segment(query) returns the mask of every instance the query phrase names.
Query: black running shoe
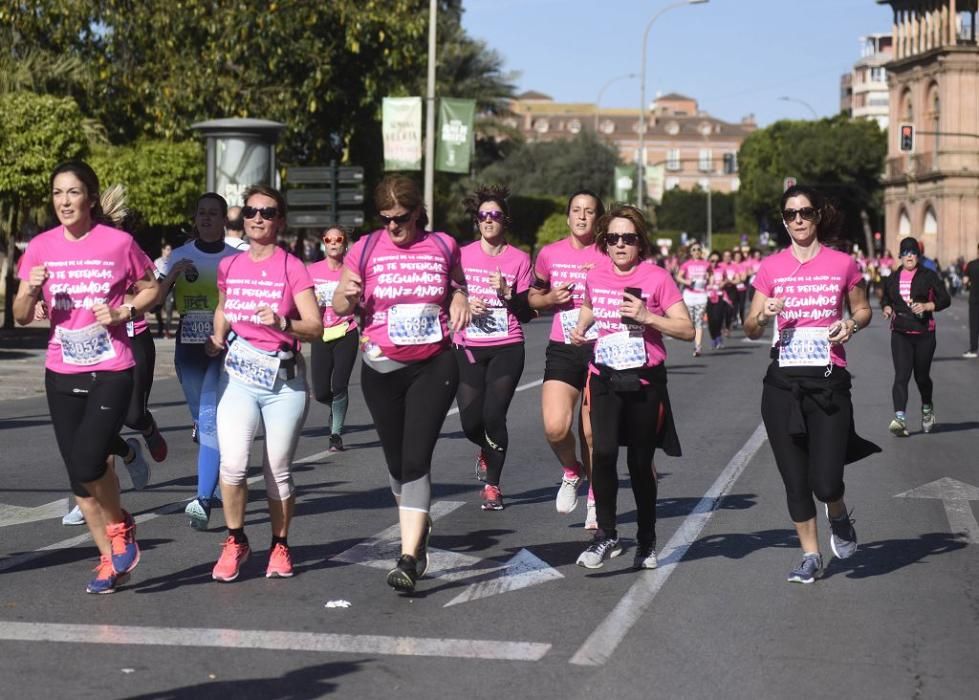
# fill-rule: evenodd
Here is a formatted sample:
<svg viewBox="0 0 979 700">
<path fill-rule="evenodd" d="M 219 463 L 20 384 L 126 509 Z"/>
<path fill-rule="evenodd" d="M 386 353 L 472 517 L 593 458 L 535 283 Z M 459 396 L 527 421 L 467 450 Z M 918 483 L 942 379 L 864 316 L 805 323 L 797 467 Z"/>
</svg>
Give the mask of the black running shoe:
<svg viewBox="0 0 979 700">
<path fill-rule="evenodd" d="M 417 551 L 416 568 L 417 574 L 417 578 L 422 578 L 428 570 L 430 562 L 428 550 L 428 545 L 432 529 L 432 522 L 430 517 L 426 517 L 426 528 Z"/>
<path fill-rule="evenodd" d="M 329 452 L 333 453 L 343 451 L 345 449 L 340 434 L 332 434 L 329 438 Z"/>
<path fill-rule="evenodd" d="M 410 555 L 404 554 L 399 559 L 394 568 L 389 571 L 386 578 L 387 584 L 399 592 L 412 593 L 415 588 L 415 583 L 418 577 L 416 559 Z"/>
</svg>

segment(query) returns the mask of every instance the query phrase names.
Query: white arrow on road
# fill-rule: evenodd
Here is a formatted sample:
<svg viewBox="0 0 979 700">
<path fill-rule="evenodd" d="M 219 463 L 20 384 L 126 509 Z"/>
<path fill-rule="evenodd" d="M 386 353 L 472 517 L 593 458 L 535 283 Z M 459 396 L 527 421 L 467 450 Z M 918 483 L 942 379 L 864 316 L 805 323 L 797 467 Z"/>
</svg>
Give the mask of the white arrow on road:
<svg viewBox="0 0 979 700">
<path fill-rule="evenodd" d="M 506 562 L 483 559 L 470 555 L 429 547 L 430 565 L 425 577 L 447 582 L 469 579 L 477 579 L 444 606 L 445 607 L 523 588 L 565 577 L 527 550 L 522 549 Z M 394 525 L 334 557 L 338 561 L 363 565 L 387 570 L 400 553 L 400 531 L 398 525 Z M 467 504 L 455 501 L 438 501 L 433 504 L 429 515 L 433 522 Z"/>
<path fill-rule="evenodd" d="M 979 500 L 979 488 L 948 477 L 944 477 L 940 479 L 896 495 L 895 497 L 932 499 L 941 500 L 944 506 L 951 531 L 962 539 L 973 544 L 979 544 L 979 525 L 969 502 Z"/>
<path fill-rule="evenodd" d="M 66 497 L 55 501 L 35 507 L 28 507 L 0 504 L 0 527 L 24 524 L 64 516 L 68 511 L 68 503 Z"/>
</svg>

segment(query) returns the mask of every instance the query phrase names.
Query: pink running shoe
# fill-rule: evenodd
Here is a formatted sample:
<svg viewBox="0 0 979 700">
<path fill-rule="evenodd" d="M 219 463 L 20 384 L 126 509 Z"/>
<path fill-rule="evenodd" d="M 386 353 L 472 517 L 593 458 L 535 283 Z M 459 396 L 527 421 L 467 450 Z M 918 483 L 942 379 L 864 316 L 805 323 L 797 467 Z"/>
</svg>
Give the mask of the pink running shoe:
<svg viewBox="0 0 979 700">
<path fill-rule="evenodd" d="M 477 456 L 475 475 L 478 480 L 485 482 L 487 477 L 487 473 L 488 467 L 484 452 L 480 449 Z"/>
<path fill-rule="evenodd" d="M 229 535 L 224 542 L 220 556 L 212 571 L 212 577 L 215 581 L 230 582 L 238 577 L 241 565 L 250 557 L 250 546 L 246 543 L 238 544 L 233 537 Z"/>
<path fill-rule="evenodd" d="M 293 566 L 289 547 L 281 543 L 276 543 L 270 552 L 269 561 L 266 573 L 266 578 L 285 578 L 293 576 Z"/>
</svg>

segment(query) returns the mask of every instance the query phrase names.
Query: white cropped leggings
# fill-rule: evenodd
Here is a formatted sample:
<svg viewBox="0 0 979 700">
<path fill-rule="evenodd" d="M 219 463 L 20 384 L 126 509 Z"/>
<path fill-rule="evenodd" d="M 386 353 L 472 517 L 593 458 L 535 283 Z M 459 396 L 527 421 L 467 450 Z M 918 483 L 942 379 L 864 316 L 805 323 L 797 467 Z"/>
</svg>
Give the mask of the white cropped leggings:
<svg viewBox="0 0 979 700">
<path fill-rule="evenodd" d="M 225 370 L 221 374 L 217 412 L 217 428 L 220 457 L 220 477 L 222 482 L 229 485 L 239 485 L 245 483 L 251 445 L 261 421 L 265 428 L 265 452 L 263 460 L 263 471 L 268 499 L 282 501 L 293 495 L 294 489 L 291 471 L 291 464 L 306 415 L 308 404 L 308 390 L 305 377 L 305 365 L 302 355 L 297 355 L 296 376 L 288 382 L 278 378 L 273 389 L 269 390 L 246 384 L 229 376 Z"/>
</svg>

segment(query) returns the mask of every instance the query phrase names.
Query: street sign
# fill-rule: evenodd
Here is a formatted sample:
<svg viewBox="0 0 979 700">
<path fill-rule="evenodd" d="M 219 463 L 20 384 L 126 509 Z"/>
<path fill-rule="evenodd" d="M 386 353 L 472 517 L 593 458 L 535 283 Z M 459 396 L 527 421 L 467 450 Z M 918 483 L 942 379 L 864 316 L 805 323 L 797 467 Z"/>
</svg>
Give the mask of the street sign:
<svg viewBox="0 0 979 700">
<path fill-rule="evenodd" d="M 364 202 L 364 172 L 361 166 L 338 166 L 334 162 L 327 166 L 289 167 L 286 179 L 286 199 L 290 209 L 287 216 L 287 223 L 290 228 L 324 228 L 337 224 L 352 227 L 358 227 L 364 224 L 363 206 Z"/>
</svg>

